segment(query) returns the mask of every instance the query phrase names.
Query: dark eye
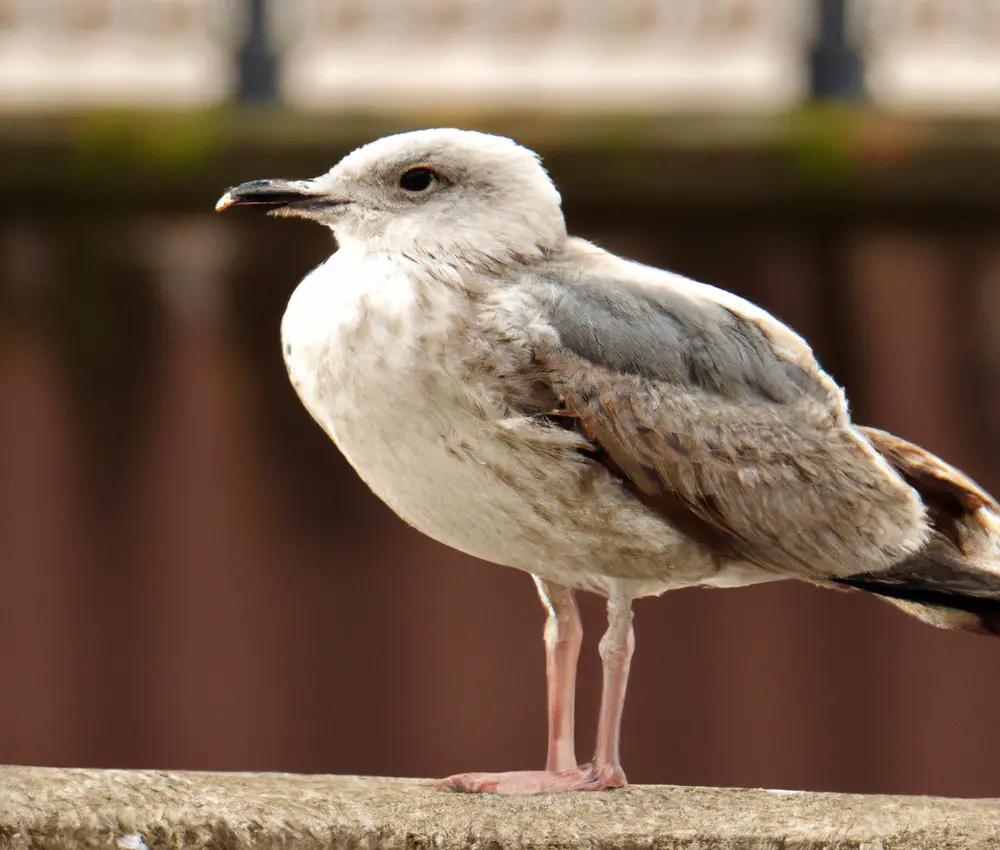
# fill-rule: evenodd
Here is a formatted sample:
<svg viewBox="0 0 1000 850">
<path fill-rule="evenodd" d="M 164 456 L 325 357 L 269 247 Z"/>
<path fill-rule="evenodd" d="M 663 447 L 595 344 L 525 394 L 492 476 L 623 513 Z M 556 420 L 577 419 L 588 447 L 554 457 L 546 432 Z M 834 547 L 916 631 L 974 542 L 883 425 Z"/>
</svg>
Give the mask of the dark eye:
<svg viewBox="0 0 1000 850">
<path fill-rule="evenodd" d="M 399 178 L 399 186 L 404 190 L 410 192 L 421 192 L 430 187 L 437 178 L 437 174 L 433 169 L 422 166 L 407 169 Z"/>
</svg>

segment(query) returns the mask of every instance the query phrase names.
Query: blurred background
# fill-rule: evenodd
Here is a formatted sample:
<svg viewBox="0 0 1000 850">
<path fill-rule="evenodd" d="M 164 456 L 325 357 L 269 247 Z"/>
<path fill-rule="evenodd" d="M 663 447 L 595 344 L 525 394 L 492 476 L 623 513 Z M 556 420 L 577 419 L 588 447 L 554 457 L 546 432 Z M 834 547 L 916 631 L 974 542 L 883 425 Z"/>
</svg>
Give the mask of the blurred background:
<svg viewBox="0 0 1000 850">
<path fill-rule="evenodd" d="M 322 228 L 239 210 L 218 218 L 212 206 L 225 187 L 251 178 L 318 175 L 356 145 L 389 132 L 443 124 L 500 132 L 540 151 L 563 192 L 570 229 L 615 251 L 728 288 L 765 306 L 810 339 L 823 365 L 848 389 L 856 419 L 917 441 L 1000 492 L 1000 337 L 1000 0 L 168 0 L 0 0 L 0 763 L 443 776 L 456 771 L 541 767 L 546 753 L 542 613 L 529 577 L 456 554 L 409 529 L 370 494 L 301 407 L 286 379 L 278 342 L 279 319 L 292 288 L 333 246 Z M 631 781 L 1000 796 L 1000 641 L 933 630 L 870 598 L 777 584 L 741 590 L 685 590 L 636 604 L 637 647 L 624 724 L 624 764 Z M 578 713 L 580 757 L 591 749 L 600 683 L 596 643 L 604 625 L 601 599 L 587 598 Z"/>
</svg>

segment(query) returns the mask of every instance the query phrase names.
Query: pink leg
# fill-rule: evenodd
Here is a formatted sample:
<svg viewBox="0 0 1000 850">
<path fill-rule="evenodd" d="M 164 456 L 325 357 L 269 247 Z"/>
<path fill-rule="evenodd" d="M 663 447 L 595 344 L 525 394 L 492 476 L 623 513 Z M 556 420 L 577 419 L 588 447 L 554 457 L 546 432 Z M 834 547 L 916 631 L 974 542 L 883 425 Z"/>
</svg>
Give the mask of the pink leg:
<svg viewBox="0 0 1000 850">
<path fill-rule="evenodd" d="M 600 643 L 599 648 L 603 663 L 603 688 L 592 774 L 599 788 L 626 786 L 627 781 L 620 762 L 620 732 L 630 664 L 634 649 L 634 633 L 630 598 L 611 596 L 608 603 L 608 627 Z"/>
<path fill-rule="evenodd" d="M 536 579 L 539 592 L 549 612 L 545 630 L 549 705 L 549 740 L 547 770 L 541 771 L 457 775 L 443 781 L 444 786 L 455 790 L 509 794 L 543 793 L 571 790 L 597 790 L 624 786 L 628 783 L 620 763 L 620 730 L 630 663 L 634 648 L 634 635 L 630 597 L 612 594 L 608 603 L 608 627 L 599 645 L 604 677 L 594 761 L 590 765 L 577 766 L 574 753 L 573 727 L 576 666 L 582 637 L 582 630 L 573 591 Z"/>
<path fill-rule="evenodd" d="M 582 639 L 582 628 L 574 592 L 566 587 L 548 582 L 536 577 L 535 582 L 548 614 L 545 630 L 548 706 L 548 751 L 546 770 L 499 773 L 478 773 L 455 775 L 443 781 L 445 787 L 464 791 L 509 794 L 540 793 L 566 790 L 585 784 L 588 788 L 591 777 L 587 769 L 578 767 L 575 755 L 574 726 L 576 670 Z"/>
<path fill-rule="evenodd" d="M 536 585 L 548 612 L 544 635 L 546 655 L 548 716 L 548 747 L 546 771 L 559 772 L 576 770 L 578 766 L 575 754 L 575 737 L 574 733 L 576 676 L 583 631 L 574 591 L 536 578 Z"/>
</svg>

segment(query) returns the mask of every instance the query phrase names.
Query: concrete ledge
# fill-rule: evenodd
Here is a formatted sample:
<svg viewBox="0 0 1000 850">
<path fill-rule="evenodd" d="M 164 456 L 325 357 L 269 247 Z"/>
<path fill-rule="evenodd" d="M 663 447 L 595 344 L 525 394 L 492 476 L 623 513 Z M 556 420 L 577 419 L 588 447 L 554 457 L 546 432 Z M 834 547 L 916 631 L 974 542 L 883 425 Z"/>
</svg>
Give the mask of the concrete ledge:
<svg viewBox="0 0 1000 850">
<path fill-rule="evenodd" d="M 0 767 L 0 849 L 57 848 L 210 848 L 214 850 L 336 848 L 490 848 L 640 848 L 718 850 L 944 850 L 1000 848 L 1000 801 L 828 794 L 754 790 L 639 786 L 619 791 L 520 798 L 463 795 L 435 789 L 428 781 L 353 777 Z"/>
</svg>

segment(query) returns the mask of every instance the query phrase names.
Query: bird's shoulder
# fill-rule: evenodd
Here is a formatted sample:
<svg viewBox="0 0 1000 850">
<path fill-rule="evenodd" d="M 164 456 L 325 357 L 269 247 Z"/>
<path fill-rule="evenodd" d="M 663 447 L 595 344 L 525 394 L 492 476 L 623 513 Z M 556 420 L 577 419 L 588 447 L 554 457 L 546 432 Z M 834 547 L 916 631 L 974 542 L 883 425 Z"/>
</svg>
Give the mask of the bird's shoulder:
<svg viewBox="0 0 1000 850">
<path fill-rule="evenodd" d="M 842 390 L 820 366 L 807 342 L 784 323 L 758 306 L 732 293 L 677 274 L 618 257 L 580 239 L 571 239 L 563 252 L 525 269 L 514 285 L 494 291 L 491 309 L 504 314 L 491 323 L 514 342 L 531 348 L 537 357 L 575 359 L 623 377 L 636 377 L 658 385 L 669 385 L 683 391 L 701 391 L 732 402 L 765 401 L 780 404 L 806 403 L 818 412 L 821 408 L 834 424 L 847 422 L 846 404 Z"/>
</svg>

